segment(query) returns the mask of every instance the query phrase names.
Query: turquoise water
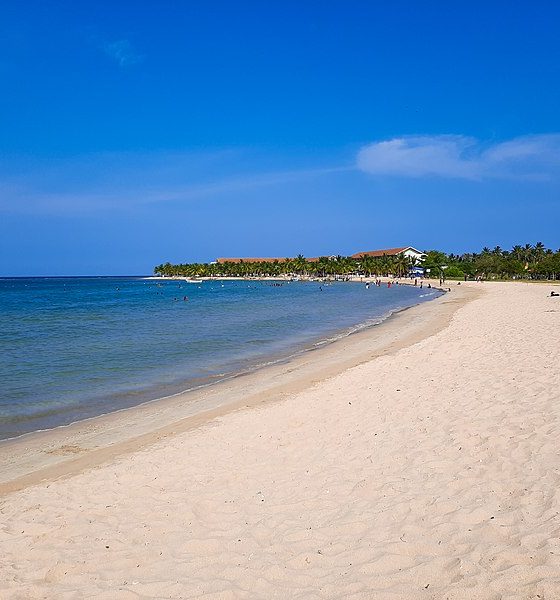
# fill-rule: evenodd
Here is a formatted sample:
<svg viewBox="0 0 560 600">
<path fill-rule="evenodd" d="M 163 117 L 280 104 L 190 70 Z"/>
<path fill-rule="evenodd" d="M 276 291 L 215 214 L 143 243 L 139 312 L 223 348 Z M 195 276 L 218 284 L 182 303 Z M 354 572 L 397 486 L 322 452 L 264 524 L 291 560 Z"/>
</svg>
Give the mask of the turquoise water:
<svg viewBox="0 0 560 600">
<path fill-rule="evenodd" d="M 293 282 L 274 287 L 267 282 L 230 281 L 193 284 L 177 281 L 161 281 L 138 278 L 24 278 L 0 280 L 0 439 L 16 436 L 26 432 L 58 426 L 202 385 L 309 348 L 322 341 L 346 334 L 360 326 L 377 322 L 392 312 L 433 298 L 438 292 L 409 286 L 369 287 L 354 283 L 335 283 L 328 285 L 312 282 Z"/>
</svg>

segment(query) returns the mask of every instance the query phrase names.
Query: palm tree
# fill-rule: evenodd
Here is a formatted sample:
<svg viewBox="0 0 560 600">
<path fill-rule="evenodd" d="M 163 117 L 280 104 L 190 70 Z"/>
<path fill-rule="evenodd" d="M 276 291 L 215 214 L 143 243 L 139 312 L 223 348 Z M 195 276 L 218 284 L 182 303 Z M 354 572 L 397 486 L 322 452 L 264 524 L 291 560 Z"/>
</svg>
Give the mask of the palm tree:
<svg viewBox="0 0 560 600">
<path fill-rule="evenodd" d="M 366 255 L 361 259 L 360 263 L 365 276 L 370 277 L 375 268 L 375 263 L 376 263 L 375 259 L 368 255 Z"/>
<path fill-rule="evenodd" d="M 388 275 L 391 269 L 391 262 L 389 258 L 384 254 L 379 260 L 380 273 L 383 275 Z"/>
<path fill-rule="evenodd" d="M 316 264 L 316 268 L 317 274 L 319 274 L 323 277 L 325 277 L 330 269 L 330 259 L 327 257 L 320 257 L 317 263 Z"/>
<path fill-rule="evenodd" d="M 401 255 L 396 256 L 393 262 L 394 269 L 397 276 L 405 276 L 409 271 L 409 267 L 410 263 L 408 257 L 403 254 L 399 254 Z"/>
<path fill-rule="evenodd" d="M 543 243 L 541 242 L 537 242 L 534 247 L 534 257 L 537 262 L 542 259 L 545 253 L 545 247 Z"/>
<path fill-rule="evenodd" d="M 295 272 L 294 259 L 286 257 L 283 263 L 282 264 L 282 272 L 285 274 L 292 274 Z"/>
<path fill-rule="evenodd" d="M 523 248 L 523 260 L 527 263 L 531 261 L 532 259 L 532 253 L 533 249 L 531 244 L 527 243 Z"/>
<path fill-rule="evenodd" d="M 302 254 L 298 254 L 298 255 L 294 261 L 294 267 L 296 272 L 302 274 L 306 274 L 307 270 L 307 266 L 308 264 L 305 258 Z"/>
<path fill-rule="evenodd" d="M 514 245 L 512 249 L 511 253 L 516 260 L 522 261 L 523 259 L 523 250 L 522 246 L 518 245 Z"/>
</svg>

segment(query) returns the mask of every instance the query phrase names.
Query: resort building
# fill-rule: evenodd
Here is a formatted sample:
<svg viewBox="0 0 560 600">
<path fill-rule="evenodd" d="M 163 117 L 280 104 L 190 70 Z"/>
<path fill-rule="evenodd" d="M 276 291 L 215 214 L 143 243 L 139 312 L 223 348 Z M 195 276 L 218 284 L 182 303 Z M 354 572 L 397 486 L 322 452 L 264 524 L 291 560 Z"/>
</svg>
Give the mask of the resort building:
<svg viewBox="0 0 560 600">
<path fill-rule="evenodd" d="M 410 247 L 404 247 L 384 249 L 368 251 L 359 252 L 352 255 L 352 258 L 359 259 L 366 257 L 366 256 L 378 258 L 385 256 L 396 256 L 403 255 L 414 259 L 416 263 L 421 262 L 427 255 L 414 248 L 409 246 Z"/>
<path fill-rule="evenodd" d="M 274 262 L 283 263 L 289 260 L 293 260 L 293 258 L 285 257 L 280 257 L 274 258 L 270 257 L 264 258 L 247 257 L 241 258 L 225 258 L 217 258 L 215 262 L 218 264 L 231 263 L 250 263 L 259 262 L 272 263 Z M 306 262 L 316 262 L 320 259 L 317 257 L 305 257 Z"/>
<path fill-rule="evenodd" d="M 217 264 L 232 263 L 247 263 L 262 262 L 271 263 L 276 261 L 279 262 L 285 262 L 287 258 L 263 258 L 251 257 L 239 258 L 217 258 L 216 261 Z"/>
<path fill-rule="evenodd" d="M 385 256 L 397 256 L 402 255 L 413 258 L 417 264 L 423 261 L 426 255 L 418 250 L 410 246 L 404 247 L 366 251 L 355 253 L 350 257 L 358 260 L 367 256 L 379 258 Z M 272 257 L 261 258 L 253 257 L 247 257 L 241 258 L 237 257 L 227 258 L 222 257 L 215 260 L 216 264 L 233 263 L 253 263 L 257 262 L 272 263 L 274 262 L 283 263 L 289 260 L 293 260 L 293 258 L 279 257 L 274 258 Z M 305 260 L 309 262 L 317 262 L 320 257 L 306 257 Z M 325 257 L 332 260 L 337 259 L 335 255 Z"/>
</svg>

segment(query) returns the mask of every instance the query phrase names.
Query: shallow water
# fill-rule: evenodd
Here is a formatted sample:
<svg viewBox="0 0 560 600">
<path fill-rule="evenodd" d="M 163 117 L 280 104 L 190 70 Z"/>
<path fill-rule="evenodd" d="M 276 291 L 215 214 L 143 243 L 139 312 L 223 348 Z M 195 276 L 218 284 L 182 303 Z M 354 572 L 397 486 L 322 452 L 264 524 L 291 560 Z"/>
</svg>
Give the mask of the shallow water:
<svg viewBox="0 0 560 600">
<path fill-rule="evenodd" d="M 21 278 L 0 280 L 0 440 L 27 432 L 61 425 L 209 383 L 301 351 L 381 320 L 392 312 L 434 298 L 439 292 L 409 286 L 369 287 L 356 283 L 337 283 L 293 282 L 274 287 L 270 282 L 227 281 L 192 284 L 179 281 L 161 281 L 136 278 Z"/>
</svg>

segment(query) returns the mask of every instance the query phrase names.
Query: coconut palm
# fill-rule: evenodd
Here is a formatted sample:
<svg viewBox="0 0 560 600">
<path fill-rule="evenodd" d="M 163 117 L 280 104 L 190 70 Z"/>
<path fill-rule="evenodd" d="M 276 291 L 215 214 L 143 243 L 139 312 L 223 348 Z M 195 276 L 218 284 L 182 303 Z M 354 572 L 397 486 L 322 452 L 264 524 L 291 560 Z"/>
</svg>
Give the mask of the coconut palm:
<svg viewBox="0 0 560 600">
<path fill-rule="evenodd" d="M 297 274 L 306 274 L 308 268 L 308 264 L 305 258 L 302 254 L 299 254 L 294 261 L 294 268 Z"/>
<path fill-rule="evenodd" d="M 410 263 L 408 257 L 403 254 L 400 254 L 394 258 L 393 263 L 394 272 L 397 276 L 401 277 L 407 275 L 410 267 Z"/>
</svg>

